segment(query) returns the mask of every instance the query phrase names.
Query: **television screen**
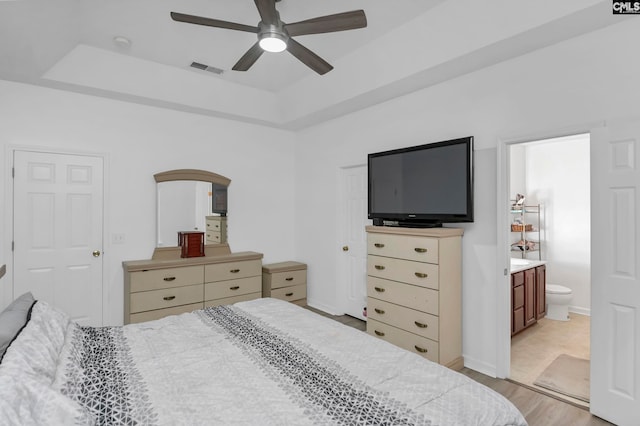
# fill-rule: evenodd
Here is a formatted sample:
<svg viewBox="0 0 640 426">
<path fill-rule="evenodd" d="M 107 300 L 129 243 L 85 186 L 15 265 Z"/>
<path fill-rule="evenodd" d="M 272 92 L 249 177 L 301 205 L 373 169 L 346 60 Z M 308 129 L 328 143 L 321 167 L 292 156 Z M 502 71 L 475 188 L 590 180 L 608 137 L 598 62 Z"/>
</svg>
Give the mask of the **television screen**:
<svg viewBox="0 0 640 426">
<path fill-rule="evenodd" d="M 473 137 L 458 139 L 371 154 L 368 157 L 368 217 L 378 224 L 382 220 L 403 222 L 407 225 L 438 224 L 449 222 L 473 222 Z"/>
<path fill-rule="evenodd" d="M 216 213 L 226 217 L 227 211 L 227 186 L 222 185 L 214 183 L 212 183 L 212 213 Z"/>
</svg>

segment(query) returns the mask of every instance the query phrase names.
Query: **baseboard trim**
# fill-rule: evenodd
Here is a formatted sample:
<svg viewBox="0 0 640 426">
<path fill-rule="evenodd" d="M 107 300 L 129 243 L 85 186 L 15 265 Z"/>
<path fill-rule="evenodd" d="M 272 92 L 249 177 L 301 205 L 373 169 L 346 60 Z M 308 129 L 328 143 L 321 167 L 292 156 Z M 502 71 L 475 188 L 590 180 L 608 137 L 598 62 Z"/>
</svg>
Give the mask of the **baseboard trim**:
<svg viewBox="0 0 640 426">
<path fill-rule="evenodd" d="M 464 363 L 464 367 L 471 369 L 491 377 L 496 378 L 497 376 L 497 369 L 495 365 L 486 363 L 487 362 L 480 361 L 469 356 L 463 354 Z"/>
<path fill-rule="evenodd" d="M 587 316 L 591 316 L 591 312 L 589 308 L 586 308 L 574 306 L 569 306 L 568 310 L 571 312 L 578 314 Z"/>
<path fill-rule="evenodd" d="M 322 303 L 318 303 L 318 302 L 311 299 L 307 298 L 307 305 L 311 307 L 322 311 L 328 314 L 333 315 L 344 315 L 344 312 L 338 312 L 334 307 L 326 305 Z"/>
</svg>

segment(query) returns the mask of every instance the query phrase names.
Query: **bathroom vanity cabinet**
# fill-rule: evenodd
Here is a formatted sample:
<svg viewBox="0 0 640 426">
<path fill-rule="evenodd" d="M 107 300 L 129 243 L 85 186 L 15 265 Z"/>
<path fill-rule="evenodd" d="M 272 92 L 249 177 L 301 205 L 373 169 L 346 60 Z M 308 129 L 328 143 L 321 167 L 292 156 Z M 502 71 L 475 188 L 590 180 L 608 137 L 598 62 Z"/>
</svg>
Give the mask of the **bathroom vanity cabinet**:
<svg viewBox="0 0 640 426">
<path fill-rule="evenodd" d="M 511 334 L 512 336 L 532 325 L 545 316 L 546 312 L 546 300 L 545 296 L 546 274 L 546 266 L 543 264 L 511 273 L 512 295 L 512 321 Z"/>
</svg>

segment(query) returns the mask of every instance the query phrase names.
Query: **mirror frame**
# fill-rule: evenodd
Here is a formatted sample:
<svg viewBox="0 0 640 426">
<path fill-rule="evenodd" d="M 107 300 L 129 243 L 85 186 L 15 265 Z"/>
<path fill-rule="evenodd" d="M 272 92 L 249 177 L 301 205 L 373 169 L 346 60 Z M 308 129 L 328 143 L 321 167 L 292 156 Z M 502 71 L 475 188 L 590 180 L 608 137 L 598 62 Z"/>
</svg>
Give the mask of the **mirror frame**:
<svg viewBox="0 0 640 426">
<path fill-rule="evenodd" d="M 157 183 L 171 181 L 192 180 L 199 181 L 210 182 L 226 186 L 229 186 L 231 180 L 224 176 L 214 173 L 202 170 L 194 169 L 177 169 L 173 170 L 154 174 L 154 178 Z"/>
<path fill-rule="evenodd" d="M 154 174 L 154 178 L 157 183 L 172 181 L 201 181 L 214 183 L 227 186 L 231 183 L 230 179 L 221 175 L 207 171 L 195 169 L 177 169 Z M 151 260 L 171 260 L 180 258 L 180 247 L 156 247 Z M 226 255 L 231 253 L 228 243 L 224 243 L 213 245 L 205 245 L 205 256 Z"/>
</svg>

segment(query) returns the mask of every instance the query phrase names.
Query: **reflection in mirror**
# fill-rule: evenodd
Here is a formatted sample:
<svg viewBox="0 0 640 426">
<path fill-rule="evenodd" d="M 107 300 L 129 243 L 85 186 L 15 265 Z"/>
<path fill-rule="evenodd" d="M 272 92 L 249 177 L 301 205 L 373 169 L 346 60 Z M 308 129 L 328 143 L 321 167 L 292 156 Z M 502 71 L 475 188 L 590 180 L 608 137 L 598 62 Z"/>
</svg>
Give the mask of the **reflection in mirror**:
<svg viewBox="0 0 640 426">
<path fill-rule="evenodd" d="M 157 183 L 157 212 L 158 236 L 157 247 L 177 246 L 178 231 L 200 231 L 205 232 L 206 226 L 206 217 L 212 213 L 211 182 L 191 181 L 170 181 Z"/>
<path fill-rule="evenodd" d="M 221 175 L 202 170 L 190 169 L 177 169 L 154 174 L 154 178 L 157 183 L 157 247 L 174 247 L 178 245 L 178 232 L 185 231 L 198 231 L 207 232 L 206 221 L 206 216 L 227 216 L 228 188 L 231 180 Z"/>
</svg>

